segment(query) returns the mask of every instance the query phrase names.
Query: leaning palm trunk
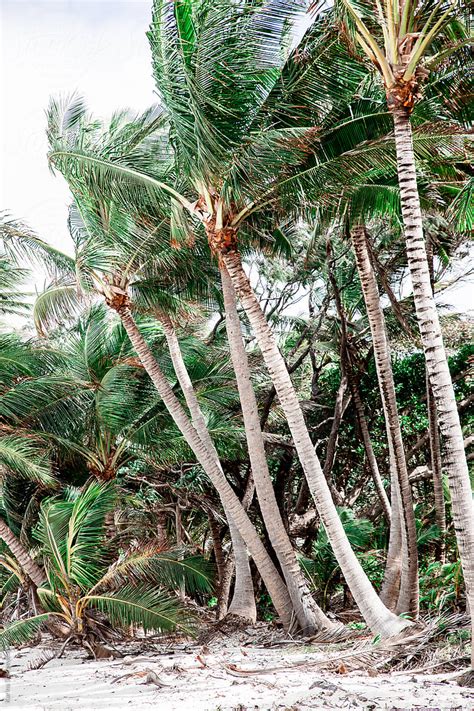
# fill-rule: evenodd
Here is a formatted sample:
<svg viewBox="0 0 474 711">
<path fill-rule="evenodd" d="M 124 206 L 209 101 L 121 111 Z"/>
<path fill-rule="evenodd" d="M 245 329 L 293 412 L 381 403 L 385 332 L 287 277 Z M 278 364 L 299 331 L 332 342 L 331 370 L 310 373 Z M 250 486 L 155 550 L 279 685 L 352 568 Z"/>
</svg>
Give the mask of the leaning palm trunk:
<svg viewBox="0 0 474 711">
<path fill-rule="evenodd" d="M 288 628 L 291 623 L 291 604 L 286 587 L 271 560 L 258 534 L 226 478 L 205 446 L 173 391 L 136 324 L 131 313 L 126 294 L 115 294 L 107 299 L 109 306 L 117 312 L 139 358 L 179 430 L 216 489 L 226 509 L 240 532 L 261 575 L 283 624 Z"/>
<path fill-rule="evenodd" d="M 249 320 L 275 387 L 282 408 L 285 414 L 302 467 L 317 508 L 327 532 L 330 542 L 343 574 L 359 609 L 371 629 L 382 636 L 390 636 L 402 630 L 410 623 L 398 617 L 385 607 L 375 591 L 363 570 L 348 540 L 333 501 L 319 461 L 310 438 L 296 392 L 277 344 L 241 264 L 240 254 L 235 247 L 221 255 Z"/>
<path fill-rule="evenodd" d="M 225 309 L 227 336 L 241 404 L 250 461 L 261 511 L 271 544 L 278 558 L 299 625 L 305 634 L 313 634 L 322 629 L 329 629 L 334 626 L 314 601 L 297 560 L 291 543 L 283 523 L 270 476 L 260 424 L 257 402 L 251 380 L 247 354 L 242 338 L 240 322 L 233 285 L 225 268 L 222 264 L 220 268 Z"/>
<path fill-rule="evenodd" d="M 166 316 L 160 315 L 159 320 L 162 325 L 176 375 L 191 415 L 191 420 L 194 427 L 211 457 L 224 476 L 220 463 L 218 455 L 211 438 L 195 392 L 194 387 L 183 359 L 178 339 L 172 323 Z M 246 546 L 223 501 L 223 506 L 229 526 L 229 530 L 234 554 L 235 572 L 235 581 L 233 599 L 226 613 L 256 622 L 256 606 L 252 578 Z"/>
<path fill-rule="evenodd" d="M 46 581 L 46 575 L 42 569 L 31 557 L 26 549 L 4 521 L 0 518 L 0 537 L 8 547 L 18 562 L 23 571 L 34 584 L 37 588 Z"/>
<path fill-rule="evenodd" d="M 372 337 L 377 375 L 385 419 L 386 432 L 388 441 L 391 477 L 395 484 L 392 488 L 398 499 L 403 553 L 399 596 L 396 609 L 400 613 L 410 613 L 414 619 L 419 615 L 418 562 L 416 528 L 411 488 L 409 481 L 396 399 L 395 386 L 391 363 L 390 349 L 386 332 L 383 312 L 381 307 L 377 283 L 371 264 L 366 239 L 364 225 L 358 225 L 352 228 L 351 233 L 357 267 L 361 284 Z M 393 539 L 389 545 L 389 552 L 393 552 L 394 544 Z M 388 571 L 391 575 L 390 565 L 391 561 L 389 556 Z"/>
<path fill-rule="evenodd" d="M 422 218 L 417 184 L 413 144 L 409 114 L 404 109 L 394 109 L 393 113 L 398 174 L 408 262 L 412 283 L 416 313 L 426 360 L 429 377 L 438 414 L 439 425 L 443 440 L 445 457 L 444 462 L 447 471 L 452 505 L 452 513 L 462 565 L 471 614 L 471 621 L 474 626 L 474 507 L 463 441 L 463 436 L 438 316 L 430 281 L 430 276 L 423 233 Z M 474 665 L 474 648 L 473 644 L 473 661 Z"/>
</svg>

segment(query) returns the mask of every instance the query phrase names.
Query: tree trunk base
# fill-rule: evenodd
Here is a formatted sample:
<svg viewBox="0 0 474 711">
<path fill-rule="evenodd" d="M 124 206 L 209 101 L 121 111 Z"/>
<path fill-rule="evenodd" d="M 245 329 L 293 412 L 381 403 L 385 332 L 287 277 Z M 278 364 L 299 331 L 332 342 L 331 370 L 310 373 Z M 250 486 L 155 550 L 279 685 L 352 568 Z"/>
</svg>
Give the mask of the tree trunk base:
<svg viewBox="0 0 474 711">
<path fill-rule="evenodd" d="M 198 637 L 198 642 L 201 644 L 205 644 L 212 640 L 216 636 L 220 634 L 226 636 L 238 631 L 244 630 L 249 627 L 253 627 L 255 623 L 251 618 L 243 617 L 228 612 L 224 617 L 216 622 L 210 624 Z"/>
<path fill-rule="evenodd" d="M 461 675 L 457 680 L 457 684 L 460 686 L 474 688 L 474 669 L 471 669 Z"/>
</svg>

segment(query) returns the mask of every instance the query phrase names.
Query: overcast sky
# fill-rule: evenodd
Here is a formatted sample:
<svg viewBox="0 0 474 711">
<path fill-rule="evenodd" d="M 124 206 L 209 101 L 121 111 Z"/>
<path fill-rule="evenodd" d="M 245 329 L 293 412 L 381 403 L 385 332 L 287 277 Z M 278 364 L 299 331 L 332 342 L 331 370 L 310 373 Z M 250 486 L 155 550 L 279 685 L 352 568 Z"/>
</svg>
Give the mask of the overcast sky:
<svg viewBox="0 0 474 711">
<path fill-rule="evenodd" d="M 67 186 L 60 175 L 52 176 L 46 162 L 45 111 L 50 95 L 68 94 L 76 90 L 85 97 L 93 113 L 107 119 L 116 108 L 130 107 L 139 112 L 155 102 L 149 47 L 145 34 L 151 18 L 151 0 L 0 0 L 0 83 L 1 106 L 0 111 L 0 210 L 6 210 L 15 218 L 24 220 L 45 240 L 67 251 L 69 242 L 66 225 L 67 209 L 70 200 Z M 442 301 L 452 303 L 456 310 L 473 310 L 472 284 L 457 287 L 443 294 Z"/>
<path fill-rule="evenodd" d="M 151 0 L 0 0 L 1 48 L 1 176 L 0 207 L 16 218 L 23 219 L 44 239 L 64 249 L 68 242 L 66 219 L 69 192 L 62 177 L 51 175 L 46 161 L 45 112 L 50 95 L 68 94 L 76 90 L 85 97 L 92 112 L 101 117 L 110 116 L 115 109 L 130 106 L 138 112 L 156 101 L 148 44 L 145 34 L 151 18 Z"/>
</svg>

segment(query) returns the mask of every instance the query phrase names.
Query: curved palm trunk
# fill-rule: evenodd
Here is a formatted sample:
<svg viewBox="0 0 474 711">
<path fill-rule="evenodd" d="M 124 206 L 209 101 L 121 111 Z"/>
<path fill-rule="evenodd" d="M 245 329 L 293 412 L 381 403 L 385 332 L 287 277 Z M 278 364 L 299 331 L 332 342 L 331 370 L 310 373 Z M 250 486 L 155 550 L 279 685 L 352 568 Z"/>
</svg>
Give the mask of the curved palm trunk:
<svg viewBox="0 0 474 711">
<path fill-rule="evenodd" d="M 46 581 L 46 576 L 43 570 L 31 557 L 26 549 L 4 521 L 0 518 L 0 537 L 8 547 L 18 562 L 24 572 L 37 588 Z"/>
<path fill-rule="evenodd" d="M 127 303 L 119 302 L 116 307 L 113 300 L 109 305 L 116 310 L 139 358 L 179 430 L 218 492 L 222 502 L 242 536 L 254 560 L 271 597 L 274 605 L 285 627 L 289 627 L 291 623 L 291 602 L 285 585 L 269 556 L 254 527 L 229 483 L 205 446 L 173 391 L 136 324 Z"/>
<path fill-rule="evenodd" d="M 445 461 L 451 497 L 453 518 L 471 613 L 471 621 L 474 628 L 474 529 L 474 505 L 463 441 L 463 436 L 435 302 L 431 287 L 429 270 L 423 234 L 422 218 L 416 178 L 416 171 L 409 114 L 401 108 L 393 111 L 398 176 L 408 262 L 412 283 L 416 313 L 425 355 L 430 382 L 437 409 L 440 430 L 443 437 Z M 473 661 L 474 665 L 474 648 L 473 644 Z"/>
<path fill-rule="evenodd" d="M 415 619 L 419 614 L 418 563 L 416 528 L 411 488 L 409 481 L 396 399 L 389 344 L 385 328 L 385 323 L 376 280 L 369 257 L 364 226 L 359 224 L 351 229 L 351 234 L 359 276 L 361 284 L 372 337 L 377 374 L 384 413 L 389 452 L 391 475 L 396 487 L 400 509 L 401 536 L 403 549 L 400 588 L 396 610 L 400 613 L 409 612 Z M 389 550 L 395 546 L 389 544 Z"/>
<path fill-rule="evenodd" d="M 224 477 L 217 452 L 212 441 L 191 380 L 182 356 L 180 345 L 173 326 L 170 320 L 161 315 L 159 320 L 162 325 L 176 375 L 191 415 L 191 422 L 209 453 Z M 235 578 L 234 591 L 231 603 L 227 611 L 230 614 L 255 622 L 257 614 L 252 578 L 246 546 L 240 534 L 223 502 L 224 511 L 229 525 L 229 530 L 234 554 L 235 572 Z"/>
<path fill-rule="evenodd" d="M 251 379 L 247 353 L 242 338 L 240 321 L 237 309 L 234 288 L 224 265 L 220 269 L 226 318 L 226 327 L 231 357 L 236 378 L 241 405 L 251 466 L 261 511 L 271 544 L 278 558 L 299 625 L 305 634 L 313 634 L 322 629 L 330 629 L 334 626 L 314 601 L 298 562 L 281 517 L 268 467 L 260 423 L 257 403 Z"/>
<path fill-rule="evenodd" d="M 288 422 L 295 446 L 311 492 L 324 525 L 334 552 L 350 590 L 364 618 L 371 629 L 382 636 L 394 635 L 410 623 L 398 617 L 385 607 L 373 588 L 351 547 L 335 507 L 325 478 L 310 438 L 296 392 L 274 337 L 243 269 L 238 251 L 233 250 L 221 255 L 235 289 L 246 312 L 278 395 L 279 400 Z"/>
</svg>

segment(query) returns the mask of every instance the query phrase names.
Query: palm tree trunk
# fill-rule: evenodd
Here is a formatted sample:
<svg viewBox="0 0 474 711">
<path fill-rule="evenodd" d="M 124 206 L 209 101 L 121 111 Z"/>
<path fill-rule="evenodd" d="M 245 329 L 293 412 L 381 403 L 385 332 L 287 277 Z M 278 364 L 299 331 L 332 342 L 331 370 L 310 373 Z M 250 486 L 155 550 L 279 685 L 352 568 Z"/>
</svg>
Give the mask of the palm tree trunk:
<svg viewBox="0 0 474 711">
<path fill-rule="evenodd" d="M 392 516 L 391 507 L 380 473 L 377 460 L 374 453 L 363 405 L 358 385 L 355 381 L 350 365 L 348 374 L 351 392 L 357 419 L 362 438 L 368 466 L 387 522 L 390 526 Z"/>
<path fill-rule="evenodd" d="M 120 300 L 116 308 L 113 300 L 108 304 L 116 310 L 144 369 L 148 374 L 179 430 L 218 492 L 222 502 L 242 536 L 252 556 L 272 599 L 273 604 L 285 627 L 289 627 L 291 623 L 291 602 L 285 585 L 269 556 L 254 527 L 229 483 L 211 456 L 174 393 L 134 320 L 128 304 Z"/>
<path fill-rule="evenodd" d="M 435 508 L 435 518 L 439 531 L 439 539 L 436 550 L 438 559 L 444 563 L 445 558 L 446 514 L 443 484 L 442 473 L 441 441 L 436 406 L 431 385 L 429 379 L 428 369 L 426 366 L 426 389 L 428 420 L 428 427 L 430 447 L 430 456 L 433 485 Z M 433 257 L 433 245 L 428 237 L 426 245 L 431 288 L 434 293 L 435 279 Z"/>
<path fill-rule="evenodd" d="M 409 114 L 401 108 L 393 112 L 398 175 L 408 263 L 411 276 L 415 307 L 431 385 L 437 409 L 440 430 L 443 437 L 445 459 L 444 463 L 447 471 L 452 505 L 452 513 L 462 565 L 471 614 L 471 623 L 474 628 L 474 505 L 463 441 L 463 436 L 434 297 L 432 291 L 423 233 L 422 217 L 417 186 L 414 153 Z M 472 662 L 474 667 L 474 644 Z"/>
<path fill-rule="evenodd" d="M 418 560 L 416 528 L 411 487 L 409 481 L 396 400 L 395 386 L 392 371 L 390 349 L 385 327 L 383 311 L 381 307 L 377 283 L 371 264 L 363 225 L 352 227 L 351 234 L 359 276 L 361 284 L 372 337 L 377 374 L 384 413 L 390 460 L 391 477 L 395 484 L 392 491 L 398 495 L 402 545 L 403 550 L 400 589 L 396 610 L 400 613 L 406 612 L 416 619 L 419 611 Z"/>
<path fill-rule="evenodd" d="M 330 481 L 330 477 L 335 460 L 337 448 L 339 431 L 342 419 L 350 401 L 350 396 L 347 398 L 348 382 L 347 374 L 342 368 L 342 375 L 336 398 L 333 419 L 330 434 L 328 440 L 326 451 L 326 455 L 323 467 L 323 472 L 327 480 Z"/>
<path fill-rule="evenodd" d="M 43 570 L 31 557 L 26 549 L 4 521 L 0 518 L 0 537 L 8 547 L 18 562 L 24 572 L 37 588 L 46 581 L 46 576 Z"/>
<path fill-rule="evenodd" d="M 194 427 L 211 457 L 224 476 L 218 455 L 211 438 L 195 392 L 194 387 L 183 359 L 179 342 L 171 320 L 161 314 L 159 320 L 162 325 L 176 375 L 191 415 L 191 420 Z M 224 511 L 229 525 L 229 531 L 234 552 L 235 574 L 234 594 L 230 605 L 228 609 L 228 613 L 255 623 L 256 619 L 256 609 L 252 578 L 247 551 L 243 540 L 223 502 Z"/>
<path fill-rule="evenodd" d="M 219 615 L 219 608 L 222 608 L 222 590 L 224 582 L 226 566 L 227 562 L 224 553 L 221 537 L 220 527 L 215 517 L 210 510 L 208 513 L 209 528 L 213 547 L 217 574 L 216 589 L 218 602 L 216 612 L 217 618 L 220 619 L 225 615 Z M 227 612 L 227 600 L 224 606 Z"/>
<path fill-rule="evenodd" d="M 240 254 L 235 249 L 221 255 L 249 320 L 275 387 L 283 410 L 287 419 L 294 443 L 311 492 L 324 525 L 336 557 L 353 596 L 364 618 L 371 629 L 382 636 L 389 636 L 395 634 L 408 625 L 407 621 L 399 618 L 385 607 L 370 583 L 350 545 L 334 504 L 325 478 L 310 438 L 296 392 L 277 344 L 241 264 Z"/>
<path fill-rule="evenodd" d="M 220 602 L 216 615 L 218 620 L 222 619 L 227 614 L 228 608 L 228 602 L 230 595 L 230 591 L 235 568 L 235 562 L 233 556 L 229 556 L 224 570 L 222 588 L 221 592 L 222 598 L 222 605 Z M 247 482 L 244 494 L 242 498 L 242 505 L 245 511 L 247 511 L 251 505 L 255 490 L 255 487 L 252 475 L 250 472 Z"/>
<path fill-rule="evenodd" d="M 435 518 L 436 524 L 439 530 L 439 545 L 437 545 L 437 558 L 444 563 L 445 557 L 446 515 L 442 473 L 441 445 L 436 405 L 427 372 L 426 383 L 427 403 L 429 430 L 430 453 L 435 509 Z"/>
<path fill-rule="evenodd" d="M 220 268 L 226 318 L 225 322 L 231 357 L 236 378 L 241 405 L 251 466 L 263 519 L 272 546 L 278 558 L 299 625 L 305 634 L 313 634 L 322 629 L 330 629 L 334 626 L 314 601 L 298 562 L 293 548 L 282 520 L 269 472 L 261 429 L 257 403 L 251 379 L 247 353 L 242 339 L 241 328 L 233 285 L 224 265 Z"/>
</svg>

